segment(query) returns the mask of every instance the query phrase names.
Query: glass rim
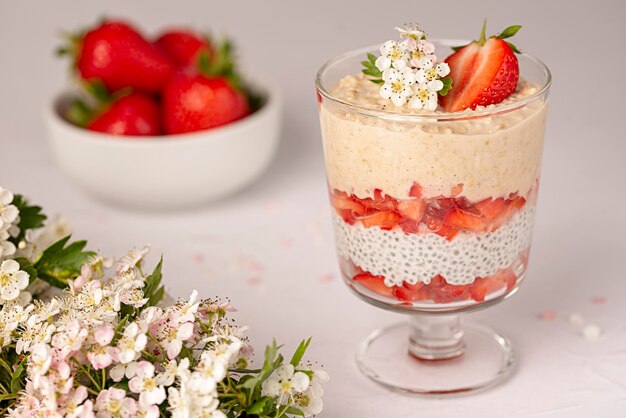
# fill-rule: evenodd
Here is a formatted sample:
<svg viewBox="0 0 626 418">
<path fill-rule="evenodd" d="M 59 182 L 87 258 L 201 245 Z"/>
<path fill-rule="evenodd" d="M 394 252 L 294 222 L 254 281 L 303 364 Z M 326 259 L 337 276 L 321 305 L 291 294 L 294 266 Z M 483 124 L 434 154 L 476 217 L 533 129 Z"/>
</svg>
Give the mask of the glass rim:
<svg viewBox="0 0 626 418">
<path fill-rule="evenodd" d="M 515 102 L 503 105 L 497 104 L 492 108 L 469 112 L 465 110 L 456 112 L 420 114 L 410 113 L 398 113 L 382 110 L 378 110 L 346 101 L 335 96 L 325 88 L 321 80 L 326 71 L 339 62 L 348 58 L 365 54 L 379 48 L 379 43 L 347 51 L 330 59 L 321 66 L 317 72 L 315 82 L 317 90 L 323 97 L 352 111 L 365 116 L 376 117 L 388 120 L 401 122 L 418 121 L 426 122 L 468 120 L 508 113 L 521 108 L 542 96 L 546 95 L 552 83 L 552 76 L 550 70 L 541 60 L 530 54 L 523 52 L 518 54 L 528 59 L 534 64 L 540 67 L 545 76 L 545 81 L 536 92 Z M 431 42 L 449 47 L 466 44 L 472 41 L 460 39 L 432 39 Z"/>
</svg>

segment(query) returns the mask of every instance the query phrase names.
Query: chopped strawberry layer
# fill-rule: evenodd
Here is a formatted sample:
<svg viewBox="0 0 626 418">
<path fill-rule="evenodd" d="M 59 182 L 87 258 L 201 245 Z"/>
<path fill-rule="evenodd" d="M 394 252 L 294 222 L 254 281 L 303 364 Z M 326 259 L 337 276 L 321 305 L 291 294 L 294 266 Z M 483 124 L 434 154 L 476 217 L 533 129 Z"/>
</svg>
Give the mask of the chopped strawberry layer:
<svg viewBox="0 0 626 418">
<path fill-rule="evenodd" d="M 505 198 L 490 198 L 477 202 L 471 202 L 461 196 L 463 184 L 453 187 L 449 197 L 441 196 L 426 199 L 422 197 L 422 187 L 416 182 L 409 191 L 410 199 L 394 199 L 376 188 L 373 198 L 362 199 L 338 190 L 331 191 L 331 202 L 337 214 L 348 224 L 361 223 L 365 228 L 377 226 L 385 230 L 400 228 L 408 234 L 433 232 L 451 241 L 459 232 L 478 233 L 493 232 L 507 221 L 526 204 L 526 199 L 514 193 Z"/>
<path fill-rule="evenodd" d="M 490 294 L 504 290 L 508 294 L 515 286 L 518 279 L 511 268 L 504 268 L 494 274 L 483 278 L 479 277 L 469 284 L 456 285 L 448 283 L 441 275 L 434 276 L 428 284 L 421 282 L 412 285 L 405 281 L 402 285 L 395 285 L 390 287 L 385 285 L 383 276 L 376 276 L 358 269 L 358 273 L 351 278 L 354 282 L 382 296 L 396 299 L 401 302 L 407 303 L 431 301 L 438 304 L 473 300 L 477 302 L 483 302 Z"/>
</svg>

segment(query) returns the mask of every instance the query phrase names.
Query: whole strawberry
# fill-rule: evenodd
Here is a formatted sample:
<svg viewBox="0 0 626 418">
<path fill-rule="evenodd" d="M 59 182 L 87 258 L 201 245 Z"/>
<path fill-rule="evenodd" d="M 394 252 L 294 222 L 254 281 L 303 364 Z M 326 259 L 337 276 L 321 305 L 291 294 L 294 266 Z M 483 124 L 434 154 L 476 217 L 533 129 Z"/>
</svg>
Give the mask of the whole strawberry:
<svg viewBox="0 0 626 418">
<path fill-rule="evenodd" d="M 141 34 L 128 24 L 120 21 L 108 20 L 78 37 L 74 41 L 75 64 L 79 76 L 88 82 L 100 80 L 109 91 L 113 92 L 128 87 L 148 93 L 156 93 L 160 91 L 172 75 L 174 71 L 174 66 L 170 58 L 158 48 L 143 38 Z"/>
<path fill-rule="evenodd" d="M 480 38 L 463 47 L 456 48 L 456 51 L 445 60 L 450 68 L 450 76 L 454 83 L 452 89 L 444 96 L 440 97 L 440 103 L 446 112 L 454 112 L 464 110 L 468 108 L 474 109 L 478 106 L 485 106 L 499 103 L 515 92 L 519 78 L 519 65 L 515 53 L 519 53 L 516 47 L 504 40 L 516 34 L 522 26 L 510 26 L 499 34 L 486 38 L 485 36 L 486 24 L 485 20 Z"/>
<path fill-rule="evenodd" d="M 190 74 L 182 72 L 173 77 L 164 89 L 162 98 L 164 130 L 166 134 L 177 134 L 207 129 L 233 122 L 244 117 L 249 114 L 250 110 L 246 96 L 232 85 L 230 81 L 224 77 L 212 77 L 201 74 Z"/>
<path fill-rule="evenodd" d="M 168 82 L 162 93 L 162 103 L 164 130 L 166 134 L 176 134 L 197 131 L 212 128 L 230 123 L 247 116 L 255 105 L 256 99 L 247 93 L 241 80 L 236 72 L 229 42 L 225 41 L 217 47 L 213 55 L 200 54 L 198 64 L 194 67 L 181 70 Z"/>
<path fill-rule="evenodd" d="M 142 93 L 134 92 L 126 95 L 109 97 L 100 102 L 97 108 L 90 108 L 83 101 L 76 100 L 70 108 L 67 117 L 73 122 L 90 130 L 116 135 L 131 136 L 151 136 L 161 134 L 160 119 L 160 107 L 154 98 Z"/>
<path fill-rule="evenodd" d="M 176 64 L 181 67 L 197 66 L 200 53 L 205 53 L 209 56 L 213 56 L 213 49 L 209 40 L 198 35 L 194 31 L 184 30 L 172 30 L 162 33 L 155 42 L 156 45 L 169 55 Z"/>
</svg>

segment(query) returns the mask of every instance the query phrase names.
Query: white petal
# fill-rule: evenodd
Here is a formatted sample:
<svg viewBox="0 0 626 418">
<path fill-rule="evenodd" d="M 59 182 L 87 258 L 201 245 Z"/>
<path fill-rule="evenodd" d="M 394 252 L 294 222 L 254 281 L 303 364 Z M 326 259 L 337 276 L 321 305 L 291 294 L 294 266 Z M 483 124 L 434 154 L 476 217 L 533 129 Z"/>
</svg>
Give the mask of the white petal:
<svg viewBox="0 0 626 418">
<path fill-rule="evenodd" d="M 382 75 L 382 79 L 386 82 L 392 83 L 398 80 L 400 75 L 400 74 L 397 70 L 393 68 L 388 68 L 390 69 L 385 70 Z"/>
<path fill-rule="evenodd" d="M 303 392 L 307 390 L 309 386 L 310 382 L 309 376 L 304 373 L 300 372 L 296 372 L 291 380 L 292 385 L 294 389 L 298 392 Z"/>
<path fill-rule="evenodd" d="M 435 50 L 435 45 L 430 42 L 425 40 L 421 40 L 418 42 L 420 50 L 426 54 L 432 54 Z"/>
<path fill-rule="evenodd" d="M 417 83 L 421 84 L 426 82 L 427 80 L 427 78 L 425 70 L 421 69 L 419 70 L 417 70 L 414 75 L 415 81 Z"/>
<path fill-rule="evenodd" d="M 443 82 L 440 80 L 436 79 L 429 82 L 428 83 L 428 89 L 433 92 L 437 92 L 441 90 L 444 86 Z"/>
<path fill-rule="evenodd" d="M 16 284 L 20 290 L 24 289 L 28 286 L 29 282 L 29 276 L 26 272 L 22 271 L 19 271 L 13 274 L 14 281 L 15 279 Z"/>
<path fill-rule="evenodd" d="M 385 56 L 381 56 L 376 59 L 375 63 L 376 67 L 381 71 L 384 71 L 390 68 L 391 64 L 391 60 L 387 57 Z"/>
<path fill-rule="evenodd" d="M 412 109 L 422 109 L 424 105 L 423 104 L 423 103 L 419 98 L 415 97 L 409 101 L 409 107 Z"/>
<path fill-rule="evenodd" d="M 19 269 L 19 263 L 14 260 L 4 260 L 0 266 L 0 269 L 4 272 L 9 274 L 17 272 Z"/>
<path fill-rule="evenodd" d="M 394 104 L 395 105 L 399 107 L 400 106 L 404 105 L 404 104 L 406 101 L 406 97 L 399 94 L 396 94 L 392 95 L 391 99 Z"/>
<path fill-rule="evenodd" d="M 403 69 L 407 66 L 407 62 L 403 59 L 401 60 L 397 60 L 393 61 L 393 67 L 398 70 L 402 70 Z"/>
<path fill-rule="evenodd" d="M 392 94 L 392 86 L 389 84 L 385 84 L 383 85 L 382 85 L 379 91 L 379 94 L 385 99 L 390 99 Z"/>
<path fill-rule="evenodd" d="M 448 75 L 450 73 L 450 69 L 448 64 L 444 62 L 442 62 L 437 64 L 437 73 L 440 77 L 444 77 Z"/>
<path fill-rule="evenodd" d="M 19 211 L 16 206 L 12 205 L 8 205 L 10 206 L 5 206 L 2 211 L 2 216 L 3 220 L 7 223 L 11 223 L 16 220 L 19 214 Z"/>
<path fill-rule="evenodd" d="M 397 42 L 391 40 L 386 42 L 381 46 L 380 51 L 381 55 L 386 56 L 397 46 Z"/>
<path fill-rule="evenodd" d="M 13 200 L 14 196 L 13 195 L 10 191 L 0 187 L 0 205 L 6 205 L 10 204 Z"/>
</svg>

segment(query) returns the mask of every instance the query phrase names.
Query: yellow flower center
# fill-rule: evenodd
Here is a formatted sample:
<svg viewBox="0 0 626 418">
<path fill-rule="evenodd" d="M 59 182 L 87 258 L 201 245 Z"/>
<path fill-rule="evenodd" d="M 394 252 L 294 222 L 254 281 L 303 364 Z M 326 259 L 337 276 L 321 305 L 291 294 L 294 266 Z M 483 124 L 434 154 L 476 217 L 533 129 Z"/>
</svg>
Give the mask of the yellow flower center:
<svg viewBox="0 0 626 418">
<path fill-rule="evenodd" d="M 400 49 L 398 47 L 394 46 L 393 46 L 389 54 L 389 58 L 394 61 L 399 60 L 402 58 L 402 53 Z"/>
<path fill-rule="evenodd" d="M 418 50 L 413 50 L 411 54 L 411 58 L 417 60 L 423 58 L 425 55 L 422 51 Z"/>
<path fill-rule="evenodd" d="M 155 379 L 150 378 L 148 379 L 144 379 L 144 389 L 147 391 L 151 391 L 157 387 L 157 385 Z"/>
<path fill-rule="evenodd" d="M 420 89 L 417 93 L 417 97 L 423 102 L 427 101 L 428 100 L 430 95 L 428 90 L 424 89 Z"/>
<path fill-rule="evenodd" d="M 0 285 L 2 286 L 6 286 L 10 284 L 12 277 L 10 274 L 3 272 L 1 273 L 0 274 Z"/>
<path fill-rule="evenodd" d="M 290 381 L 286 380 L 287 381 L 282 381 L 280 385 L 280 390 L 285 394 L 289 394 L 292 388 L 292 385 Z"/>
<path fill-rule="evenodd" d="M 402 82 L 398 80 L 392 83 L 391 82 L 392 89 L 394 93 L 400 93 L 403 91 L 404 87 Z"/>
<path fill-rule="evenodd" d="M 426 75 L 428 79 L 429 80 L 433 80 L 437 78 L 437 74 L 435 66 L 427 71 Z"/>
</svg>

